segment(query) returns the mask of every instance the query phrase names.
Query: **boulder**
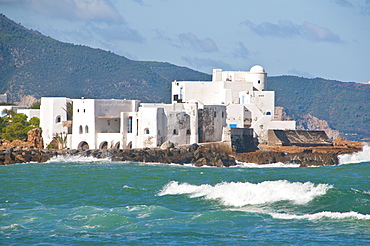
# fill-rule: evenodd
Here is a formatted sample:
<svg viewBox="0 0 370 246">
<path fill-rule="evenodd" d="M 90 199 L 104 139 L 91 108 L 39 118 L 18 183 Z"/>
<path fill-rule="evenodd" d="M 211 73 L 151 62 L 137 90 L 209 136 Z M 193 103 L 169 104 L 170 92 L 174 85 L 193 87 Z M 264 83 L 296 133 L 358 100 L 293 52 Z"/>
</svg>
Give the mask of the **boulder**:
<svg viewBox="0 0 370 246">
<path fill-rule="evenodd" d="M 160 149 L 165 150 L 166 149 L 170 149 L 176 147 L 173 145 L 175 144 L 169 141 L 165 141 L 160 147 Z"/>
</svg>

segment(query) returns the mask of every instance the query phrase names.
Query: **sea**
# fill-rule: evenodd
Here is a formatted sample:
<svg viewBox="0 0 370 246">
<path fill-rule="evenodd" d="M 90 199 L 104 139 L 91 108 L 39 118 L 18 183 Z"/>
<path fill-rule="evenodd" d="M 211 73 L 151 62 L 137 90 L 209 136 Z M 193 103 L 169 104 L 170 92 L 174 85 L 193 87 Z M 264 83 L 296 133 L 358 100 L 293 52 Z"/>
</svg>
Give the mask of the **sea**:
<svg viewBox="0 0 370 246">
<path fill-rule="evenodd" d="M 363 151 L 353 154 L 340 156 L 340 166 L 300 167 L 293 164 L 285 164 L 258 165 L 251 163 L 239 163 L 234 167 L 196 167 L 189 165 L 150 163 L 118 162 L 102 159 L 70 157 L 56 158 L 46 163 L 34 163 L 0 166 L 0 245 L 7 245 L 370 245 L 370 147 L 364 147 Z"/>
</svg>

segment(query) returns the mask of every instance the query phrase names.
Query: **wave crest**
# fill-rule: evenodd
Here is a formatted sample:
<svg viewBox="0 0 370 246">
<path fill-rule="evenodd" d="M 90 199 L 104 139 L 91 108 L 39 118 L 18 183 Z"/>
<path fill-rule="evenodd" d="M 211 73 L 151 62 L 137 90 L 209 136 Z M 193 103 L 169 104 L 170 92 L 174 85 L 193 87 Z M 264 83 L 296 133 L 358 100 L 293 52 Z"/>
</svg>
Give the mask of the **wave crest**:
<svg viewBox="0 0 370 246">
<path fill-rule="evenodd" d="M 370 215 L 368 214 L 359 214 L 361 213 L 350 211 L 352 212 L 348 212 L 340 213 L 342 212 L 337 212 L 323 211 L 325 212 L 321 212 L 312 214 L 297 215 L 278 213 L 270 213 L 270 214 L 273 218 L 282 219 L 299 219 L 316 220 L 325 218 L 332 219 L 339 219 L 337 220 L 344 219 L 351 219 L 366 220 L 370 220 Z"/>
<path fill-rule="evenodd" d="M 223 205 L 228 206 L 240 207 L 248 205 L 252 205 L 270 203 L 281 201 L 290 201 L 296 204 L 305 204 L 317 197 L 325 194 L 333 186 L 326 184 L 320 184 L 316 185 L 310 182 L 300 183 L 302 182 L 291 182 L 284 180 L 280 180 L 276 181 L 266 181 L 255 184 L 247 182 L 244 183 L 240 182 L 225 182 L 217 184 L 214 186 L 208 184 L 198 185 L 193 185 L 186 183 L 179 184 L 177 181 L 172 181 L 164 186 L 162 190 L 158 194 L 159 196 L 168 195 L 172 195 L 189 194 L 190 198 L 197 197 L 203 197 L 206 199 L 215 200 L 219 200 Z"/>
<path fill-rule="evenodd" d="M 338 156 L 339 162 L 339 164 L 362 163 L 360 162 L 370 162 L 370 146 L 368 145 L 364 145 L 362 151 L 350 154 L 346 154 L 340 155 Z"/>
</svg>

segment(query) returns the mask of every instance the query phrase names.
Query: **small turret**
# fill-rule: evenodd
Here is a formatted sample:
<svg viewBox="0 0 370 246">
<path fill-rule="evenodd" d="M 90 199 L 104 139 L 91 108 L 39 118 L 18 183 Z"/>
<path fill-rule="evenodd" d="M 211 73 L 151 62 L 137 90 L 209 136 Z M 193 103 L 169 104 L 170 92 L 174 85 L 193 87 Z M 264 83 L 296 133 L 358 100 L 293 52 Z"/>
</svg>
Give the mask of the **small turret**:
<svg viewBox="0 0 370 246">
<path fill-rule="evenodd" d="M 267 78 L 267 74 L 262 66 L 258 65 L 254 65 L 250 70 L 248 77 L 249 77 L 249 81 L 252 81 L 253 83 L 254 89 L 255 87 L 258 91 L 262 91 L 265 89 L 265 85 Z"/>
</svg>

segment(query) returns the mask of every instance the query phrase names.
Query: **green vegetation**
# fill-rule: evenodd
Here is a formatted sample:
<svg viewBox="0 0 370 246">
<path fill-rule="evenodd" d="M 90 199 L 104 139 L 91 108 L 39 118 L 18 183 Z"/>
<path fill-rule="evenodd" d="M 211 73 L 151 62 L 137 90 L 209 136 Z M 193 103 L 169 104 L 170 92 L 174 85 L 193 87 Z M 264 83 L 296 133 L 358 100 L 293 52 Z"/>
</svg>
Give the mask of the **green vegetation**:
<svg viewBox="0 0 370 246">
<path fill-rule="evenodd" d="M 27 116 L 24 114 L 18 114 L 11 110 L 4 110 L 5 112 L 5 116 L 1 117 L 0 120 L 0 138 L 12 141 L 17 139 L 26 140 L 28 136 L 27 135 L 28 131 L 35 128 L 39 127 L 40 122 L 39 118 L 34 117 L 29 121 L 27 121 Z"/>
<path fill-rule="evenodd" d="M 42 102 L 36 102 L 29 108 L 34 109 L 40 109 L 41 103 Z"/>
<path fill-rule="evenodd" d="M 85 46 L 63 43 L 42 35 L 36 31 L 29 30 L 0 15 L 0 91 L 7 92 L 11 101 L 19 101 L 23 95 L 32 95 L 38 98 L 45 96 L 67 96 L 73 98 L 118 98 L 137 99 L 146 102 L 170 102 L 170 82 L 175 79 L 179 80 L 178 75 L 184 80 L 193 80 L 199 78 L 208 78 L 208 75 L 186 68 L 159 62 L 145 62 L 133 61 L 113 53 L 97 49 L 93 49 Z"/>
</svg>

